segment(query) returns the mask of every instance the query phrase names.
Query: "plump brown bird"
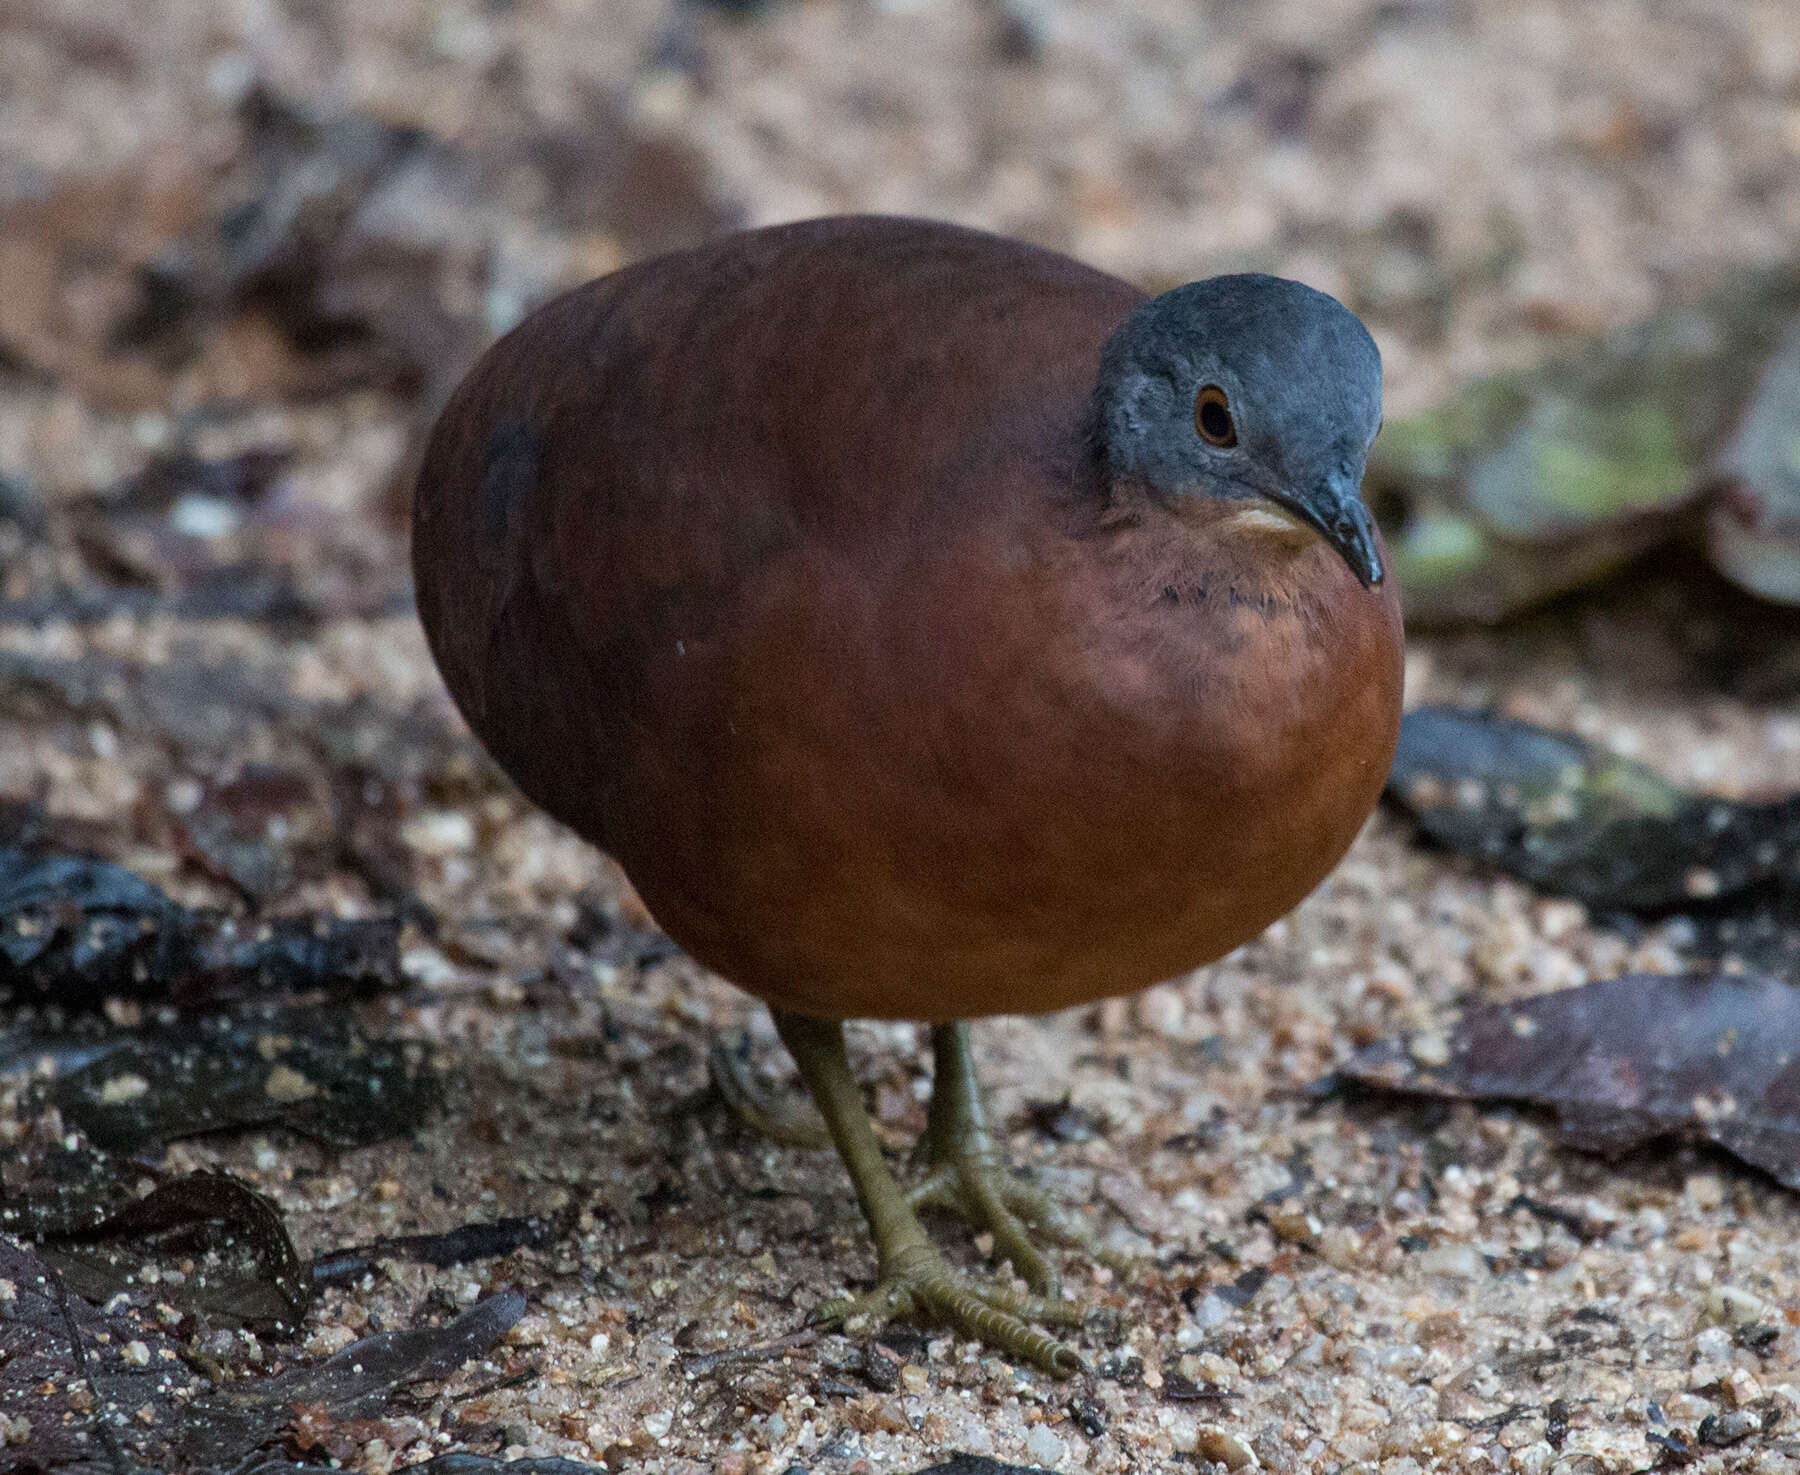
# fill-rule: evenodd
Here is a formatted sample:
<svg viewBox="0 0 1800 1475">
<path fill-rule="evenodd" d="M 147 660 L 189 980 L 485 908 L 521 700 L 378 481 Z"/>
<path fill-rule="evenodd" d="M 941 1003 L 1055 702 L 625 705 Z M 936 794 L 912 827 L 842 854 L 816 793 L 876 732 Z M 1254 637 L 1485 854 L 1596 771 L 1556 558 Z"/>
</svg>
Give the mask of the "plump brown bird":
<svg viewBox="0 0 1800 1475">
<path fill-rule="evenodd" d="M 492 348 L 458 389 L 433 433 L 417 486 L 414 556 L 420 614 L 446 682 L 473 729 L 528 797 L 620 861 L 661 925 L 696 959 L 767 1002 L 856 1187 L 880 1251 L 878 1288 L 844 1310 L 935 1319 L 1057 1370 L 1078 1364 L 1047 1328 L 1079 1320 L 1029 1231 L 1071 1239 L 1072 1221 L 1006 1171 L 983 1117 L 964 1021 L 990 1013 L 1047 1011 L 1135 991 L 1218 958 L 1294 906 L 1342 856 L 1376 800 L 1397 740 L 1403 661 L 1398 601 L 1358 487 L 1380 416 L 1380 356 L 1358 320 L 1328 295 L 1261 274 L 1211 278 L 1153 297 L 1063 256 L 963 228 L 888 218 L 837 218 L 753 231 L 622 270 L 550 302 Z M 937 1068 L 924 1183 L 903 1192 L 883 1162 L 844 1054 L 841 1020 L 859 1015 L 931 1020 Z M 915 1214 L 923 1202 L 946 1204 L 990 1231 L 1034 1295 L 950 1269 Z"/>
</svg>

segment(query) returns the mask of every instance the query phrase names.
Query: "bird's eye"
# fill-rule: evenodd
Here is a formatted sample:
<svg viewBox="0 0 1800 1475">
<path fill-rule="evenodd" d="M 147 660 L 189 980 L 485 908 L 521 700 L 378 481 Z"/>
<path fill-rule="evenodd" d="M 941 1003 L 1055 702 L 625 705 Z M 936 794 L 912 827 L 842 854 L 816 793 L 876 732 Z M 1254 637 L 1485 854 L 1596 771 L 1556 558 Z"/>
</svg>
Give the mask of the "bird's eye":
<svg viewBox="0 0 1800 1475">
<path fill-rule="evenodd" d="M 1200 437 L 1213 446 L 1230 447 L 1237 443 L 1237 433 L 1225 391 L 1217 385 L 1206 385 L 1199 390 L 1195 410 L 1195 424 Z"/>
</svg>

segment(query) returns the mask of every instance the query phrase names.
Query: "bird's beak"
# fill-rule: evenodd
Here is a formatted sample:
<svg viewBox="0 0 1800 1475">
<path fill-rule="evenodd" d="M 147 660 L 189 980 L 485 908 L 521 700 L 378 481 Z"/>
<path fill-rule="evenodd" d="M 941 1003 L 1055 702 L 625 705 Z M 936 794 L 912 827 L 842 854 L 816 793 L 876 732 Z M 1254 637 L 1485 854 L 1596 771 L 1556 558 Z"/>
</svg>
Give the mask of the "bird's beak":
<svg viewBox="0 0 1800 1475">
<path fill-rule="evenodd" d="M 1385 573 L 1373 518 L 1360 498 L 1360 476 L 1344 469 L 1333 472 L 1305 491 L 1273 490 L 1270 498 L 1317 530 L 1345 561 L 1364 587 L 1372 589 L 1384 583 Z"/>
</svg>

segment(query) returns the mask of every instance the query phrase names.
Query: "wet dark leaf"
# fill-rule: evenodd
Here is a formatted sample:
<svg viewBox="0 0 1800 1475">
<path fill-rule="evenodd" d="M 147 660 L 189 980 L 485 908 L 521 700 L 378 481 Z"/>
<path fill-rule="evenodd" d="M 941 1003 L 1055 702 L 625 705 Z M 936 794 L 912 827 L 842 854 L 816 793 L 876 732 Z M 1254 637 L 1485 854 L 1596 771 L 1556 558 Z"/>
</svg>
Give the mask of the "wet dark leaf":
<svg viewBox="0 0 1800 1475">
<path fill-rule="evenodd" d="M 129 870 L 91 857 L 23 848 L 0 848 L 0 1002 L 53 1002 L 65 1009 L 90 1008 L 111 997 L 169 1000 L 213 999 L 326 988 L 346 993 L 395 987 L 399 981 L 399 923 L 392 919 L 289 918 L 257 925 L 242 923 L 224 914 L 185 908 Z"/>
<path fill-rule="evenodd" d="M 483 1354 L 525 1313 L 526 1297 L 514 1291 L 487 1297 L 447 1324 L 383 1332 L 352 1344 L 315 1367 L 296 1368 L 259 1383 L 221 1389 L 194 1400 L 176 1440 L 184 1456 L 198 1463 L 221 1467 L 266 1444 L 292 1421 L 296 1406 L 323 1405 L 323 1413 L 335 1422 L 374 1414 L 406 1384 L 445 1377 L 466 1362 Z"/>
<path fill-rule="evenodd" d="M 913 1475 L 1051 1475 L 1039 1467 L 1027 1467 L 999 1461 L 990 1457 L 958 1453 L 947 1460 L 916 1471 Z"/>
<path fill-rule="evenodd" d="M 444 1233 L 387 1237 L 365 1246 L 348 1247 L 319 1256 L 309 1268 L 313 1288 L 350 1284 L 372 1271 L 380 1260 L 410 1260 L 444 1268 L 507 1254 L 521 1248 L 546 1248 L 568 1232 L 575 1215 L 568 1213 L 550 1216 L 513 1216 L 490 1222 L 464 1225 Z"/>
<path fill-rule="evenodd" d="M 5 1166 L 4 1186 L 0 1190 L 0 1231 L 34 1241 L 90 1228 L 143 1194 L 154 1182 L 140 1167 L 83 1146 L 71 1147 L 59 1121 L 39 1121 L 15 1146 Z"/>
<path fill-rule="evenodd" d="M 1440 1041 L 1389 1040 L 1360 1052 L 1340 1074 L 1341 1078 L 1384 1089 L 1463 1099 L 1523 1101 L 1555 1111 L 1559 1139 L 1576 1147 L 1612 1156 L 1667 1135 L 1713 1142 L 1792 1188 L 1800 1188 L 1800 990 L 1763 976 L 1715 973 L 1684 976 L 1633 975 L 1512 1002 L 1471 1007 L 1448 1034 L 1448 1059 Z"/>
<path fill-rule="evenodd" d="M 88 1225 L 40 1242 L 39 1253 L 58 1270 L 69 1290 L 99 1304 L 139 1283 L 147 1266 L 182 1267 L 177 1274 L 160 1273 L 154 1281 L 157 1298 L 217 1322 L 287 1333 L 298 1327 L 311 1303 L 313 1287 L 274 1204 L 229 1174 L 201 1172 L 176 1179 Z"/>
<path fill-rule="evenodd" d="M 280 1126 L 338 1146 L 358 1146 L 405 1134 L 422 1123 L 438 1100 L 438 1081 L 412 1046 L 368 1040 L 346 1014 L 327 1008 L 249 1009 L 235 1015 L 187 1016 L 138 1028 L 0 1034 L 0 1060 L 52 1059 L 64 1067 L 37 1090 L 103 1150 L 134 1150 L 188 1136 L 234 1128 Z"/>
<path fill-rule="evenodd" d="M 1427 706 L 1406 714 L 1387 792 L 1432 838 L 1449 849 L 1490 862 L 1532 884 L 1603 909 L 1660 912 L 1714 902 L 1793 875 L 1800 864 L 1800 798 L 1760 806 L 1685 794 L 1643 765 L 1606 753 L 1573 736 L 1479 712 Z"/>
<path fill-rule="evenodd" d="M 407 1384 L 444 1377 L 485 1352 L 524 1313 L 525 1298 L 514 1292 L 488 1297 L 446 1324 L 390 1331 L 355 1342 L 321 1364 L 292 1367 L 274 1377 L 213 1388 L 190 1370 L 178 1346 L 155 1324 L 131 1310 L 103 1314 L 64 1285 L 50 1265 L 30 1249 L 0 1236 L 0 1412 L 26 1421 L 30 1432 L 0 1450 L 0 1468 L 79 1471 L 99 1475 L 121 1468 L 117 1454 L 142 1468 L 227 1470 L 287 1439 L 302 1408 L 313 1423 L 328 1425 L 375 1415 Z M 507 1466 L 518 1475 L 586 1475 L 586 1467 L 539 1461 Z M 488 1469 L 488 1464 L 456 1465 L 440 1460 L 428 1464 L 445 1475 Z M 258 1468 L 309 1469 L 277 1463 Z"/>
<path fill-rule="evenodd" d="M 102 1420 L 124 1455 L 150 1469 L 169 1469 L 176 1463 L 171 1440 L 184 1415 L 185 1402 L 206 1386 L 181 1360 L 177 1344 L 152 1323 L 126 1312 L 105 1314 L 75 1295 L 60 1294 L 54 1270 L 32 1250 L 0 1235 L 0 1392 L 0 1413 L 26 1421 L 30 1434 L 0 1451 L 4 1469 L 80 1470 L 96 1474 L 116 1468 L 97 1425 Z M 78 1360 L 71 1332 L 82 1338 L 82 1357 Z"/>
<path fill-rule="evenodd" d="M 506 1460 L 464 1452 L 456 1452 L 437 1456 L 422 1463 L 406 1466 L 407 1475 L 609 1475 L 607 1468 L 558 1457 L 541 1457 Z M 257 1465 L 253 1475 L 318 1475 L 321 1466 L 313 1464 L 265 1463 Z"/>
</svg>

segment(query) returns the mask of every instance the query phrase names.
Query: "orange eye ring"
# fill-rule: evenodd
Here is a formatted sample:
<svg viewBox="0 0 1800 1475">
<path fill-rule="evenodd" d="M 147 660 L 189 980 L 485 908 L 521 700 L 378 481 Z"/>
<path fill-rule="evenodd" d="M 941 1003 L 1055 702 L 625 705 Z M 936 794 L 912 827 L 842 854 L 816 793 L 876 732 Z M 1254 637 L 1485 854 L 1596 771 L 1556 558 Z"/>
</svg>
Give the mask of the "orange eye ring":
<svg viewBox="0 0 1800 1475">
<path fill-rule="evenodd" d="M 1201 388 L 1197 396 L 1194 417 L 1197 432 L 1204 441 L 1213 446 L 1227 448 L 1237 445 L 1237 434 L 1227 395 L 1219 386 L 1209 384 Z"/>
</svg>

